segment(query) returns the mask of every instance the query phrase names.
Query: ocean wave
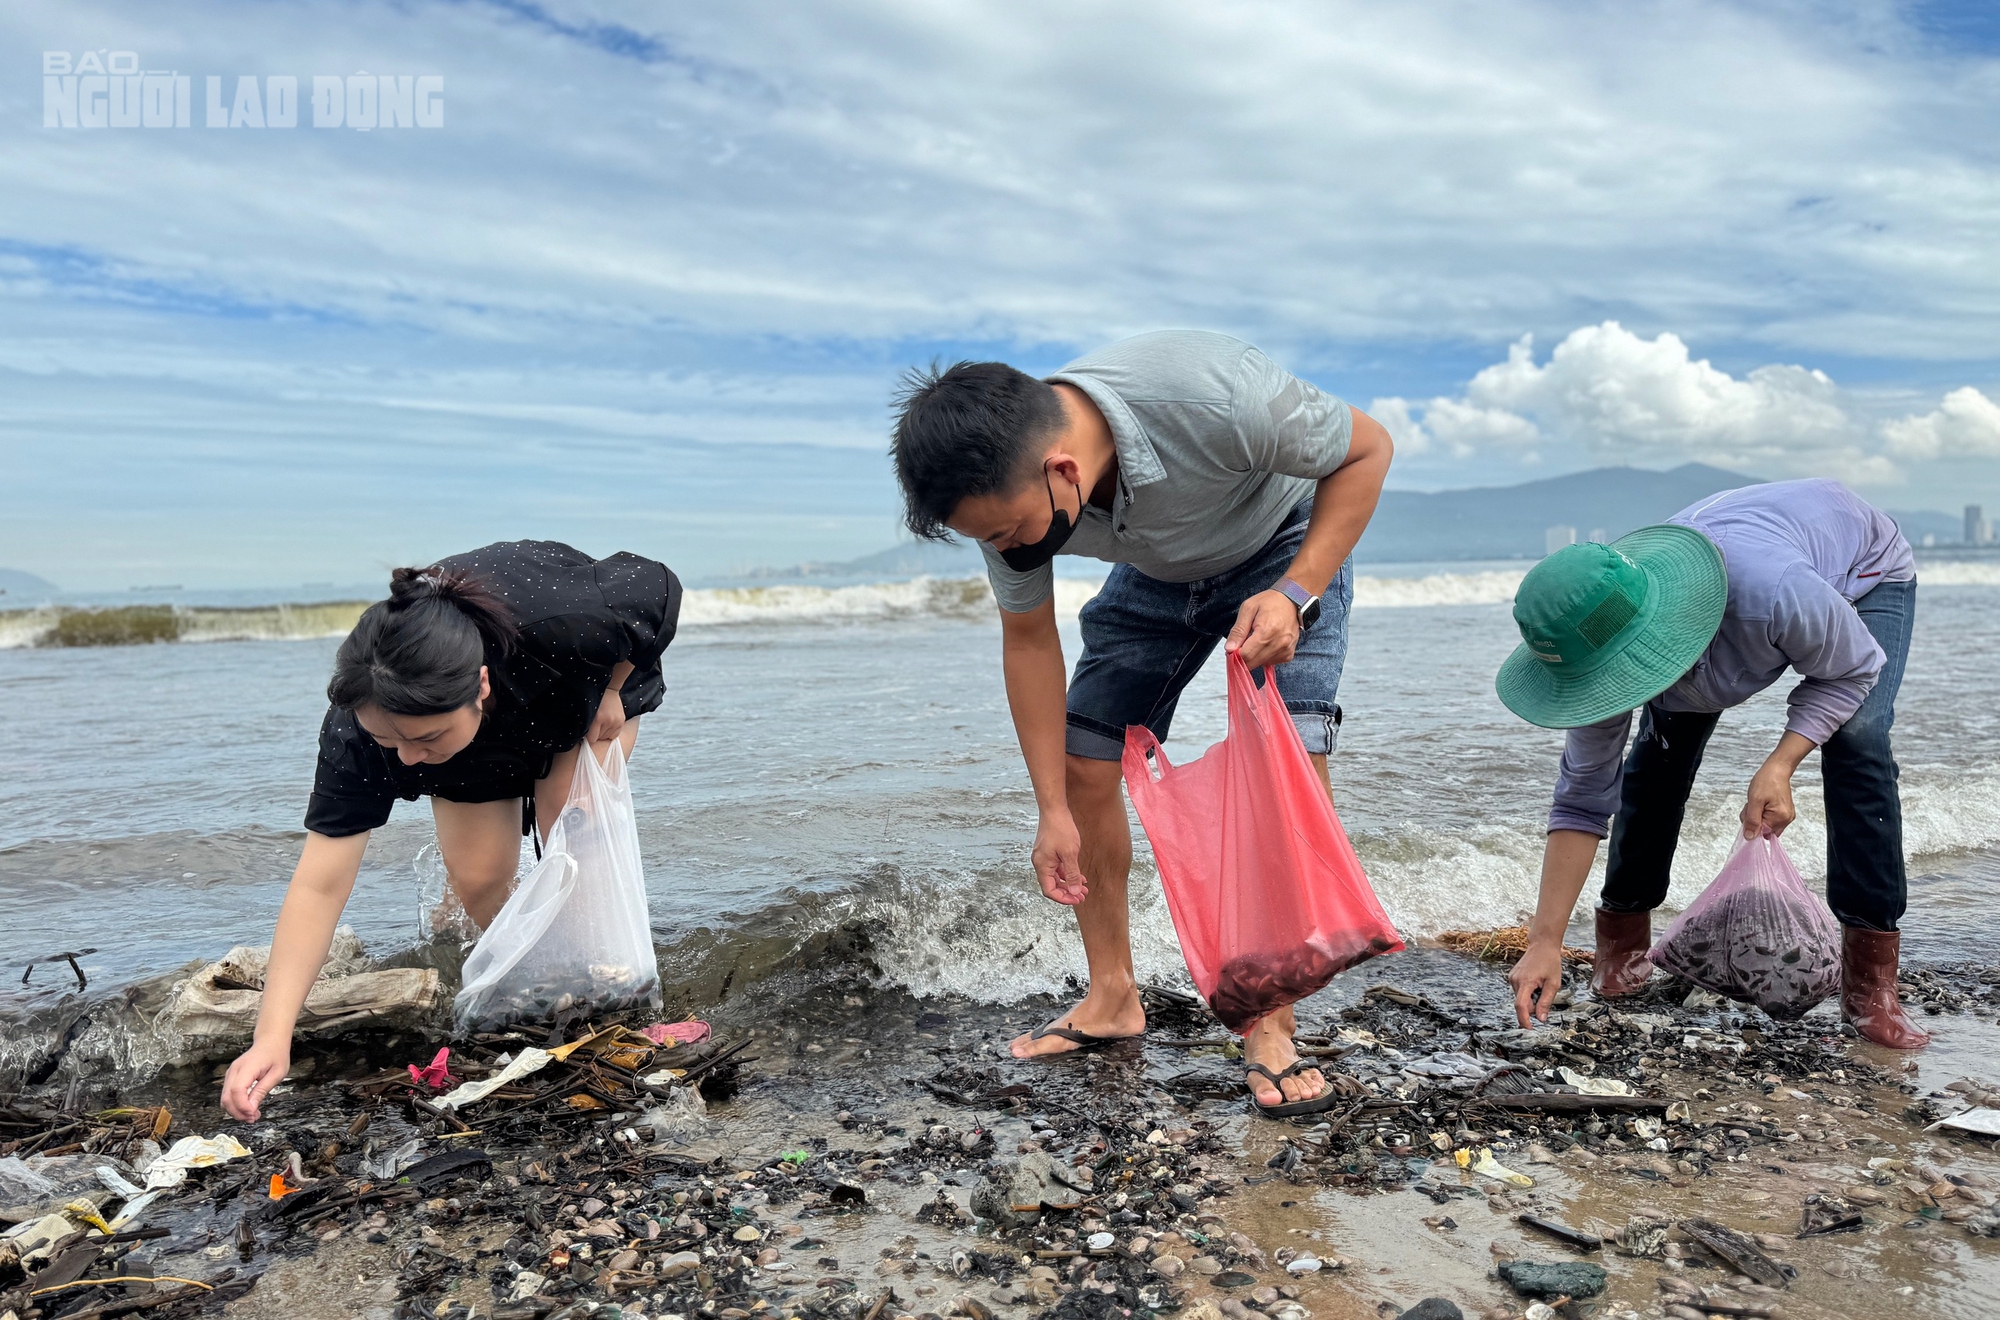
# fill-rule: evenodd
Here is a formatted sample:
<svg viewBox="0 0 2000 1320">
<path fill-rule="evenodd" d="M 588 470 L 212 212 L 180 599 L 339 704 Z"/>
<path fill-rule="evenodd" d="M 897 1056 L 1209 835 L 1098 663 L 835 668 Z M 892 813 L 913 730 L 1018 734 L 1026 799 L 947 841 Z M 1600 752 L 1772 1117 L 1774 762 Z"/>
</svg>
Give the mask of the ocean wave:
<svg viewBox="0 0 2000 1320">
<path fill-rule="evenodd" d="M 1925 587 L 1948 586 L 2000 586 L 2000 561 L 1920 561 L 1917 568 L 1918 580 Z"/>
<path fill-rule="evenodd" d="M 214 608 L 155 605 L 85 608 L 58 606 L 0 612 L 0 649 L 31 647 L 78 647 L 173 642 L 307 639 L 344 636 L 369 602 L 350 601 L 239 608 Z M 680 623 L 685 630 L 760 625 L 850 624 L 927 619 L 975 622 L 993 619 L 996 608 L 987 579 L 918 577 L 910 580 L 835 587 L 788 585 L 690 589 L 684 595 Z M 1492 570 L 1411 577 L 1357 576 L 1353 602 L 1356 609 L 1409 608 L 1510 604 L 1526 570 Z M 2000 587 L 2000 563 L 1941 562 L 1922 565 L 1919 578 L 1926 587 Z M 1058 578 L 1054 584 L 1058 617 L 1071 621 L 1102 585 L 1091 580 Z"/>
<path fill-rule="evenodd" d="M 216 608 L 146 605 L 87 608 L 60 606 L 0 612 L 0 650 L 33 647 L 79 648 L 163 643 L 304 639 L 346 636 L 369 602 L 331 602 L 235 608 Z"/>
<path fill-rule="evenodd" d="M 1359 608 L 1409 608 L 1512 603 L 1526 570 L 1436 574 L 1412 578 L 1357 576 L 1354 585 L 1354 607 Z"/>
</svg>

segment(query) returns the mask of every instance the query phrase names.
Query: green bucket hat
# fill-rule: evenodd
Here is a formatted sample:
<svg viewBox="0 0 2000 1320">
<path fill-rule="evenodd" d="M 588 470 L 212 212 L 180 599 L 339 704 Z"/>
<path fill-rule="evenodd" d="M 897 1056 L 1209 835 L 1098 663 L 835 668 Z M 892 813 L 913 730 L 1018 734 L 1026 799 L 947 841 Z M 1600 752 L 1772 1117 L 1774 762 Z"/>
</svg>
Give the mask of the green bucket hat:
<svg viewBox="0 0 2000 1320">
<path fill-rule="evenodd" d="M 1728 599 L 1727 573 L 1719 549 L 1701 532 L 1674 524 L 1641 528 L 1611 544 L 1572 544 L 1545 558 L 1527 574 L 1516 594 L 1513 614 L 1524 640 L 1497 672 L 1496 690 L 1503 703 L 1520 717 L 1542 727 L 1567 728 L 1590 724 L 1637 707 L 1669 687 L 1691 668 L 1717 632 Z"/>
</svg>

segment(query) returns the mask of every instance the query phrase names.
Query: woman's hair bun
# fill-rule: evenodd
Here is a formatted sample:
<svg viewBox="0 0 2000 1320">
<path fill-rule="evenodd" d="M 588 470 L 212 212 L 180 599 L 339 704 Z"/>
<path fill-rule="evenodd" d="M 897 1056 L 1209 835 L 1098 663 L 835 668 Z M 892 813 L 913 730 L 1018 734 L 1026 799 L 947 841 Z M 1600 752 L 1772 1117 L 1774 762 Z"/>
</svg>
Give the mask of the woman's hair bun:
<svg viewBox="0 0 2000 1320">
<path fill-rule="evenodd" d="M 513 649 L 518 631 L 509 608 L 477 575 L 464 569 L 434 565 L 427 568 L 402 567 L 392 570 L 389 597 L 367 609 L 338 650 L 328 693 L 332 704 L 347 709 L 372 704 L 396 714 L 425 715 L 449 712 L 478 700 L 480 670 L 489 651 L 503 657 Z"/>
</svg>

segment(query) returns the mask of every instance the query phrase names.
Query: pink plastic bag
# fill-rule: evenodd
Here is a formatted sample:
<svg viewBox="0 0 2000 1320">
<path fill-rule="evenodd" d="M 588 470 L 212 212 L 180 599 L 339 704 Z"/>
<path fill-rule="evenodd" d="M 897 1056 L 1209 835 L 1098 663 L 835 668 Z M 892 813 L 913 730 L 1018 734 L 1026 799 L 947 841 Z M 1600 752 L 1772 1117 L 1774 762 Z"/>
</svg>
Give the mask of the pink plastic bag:
<svg viewBox="0 0 2000 1320">
<path fill-rule="evenodd" d="M 1654 966 L 1727 998 L 1756 1005 L 1775 1019 L 1794 1020 L 1841 988 L 1841 932 L 1825 903 L 1808 889 L 1776 838 L 1767 834 L 1751 841 L 1740 838 L 1717 878 L 1668 927 L 1648 955 Z"/>
<path fill-rule="evenodd" d="M 1193 981 L 1227 1028 L 1246 1034 L 1263 1016 L 1323 989 L 1339 972 L 1368 958 L 1403 948 L 1367 880 L 1268 671 L 1261 690 L 1238 655 L 1228 655 L 1228 736 L 1191 765 L 1172 767 L 1150 730 L 1138 725 L 1127 728 L 1123 764 L 1128 790 L 1153 848 L 1159 874 Z"/>
</svg>

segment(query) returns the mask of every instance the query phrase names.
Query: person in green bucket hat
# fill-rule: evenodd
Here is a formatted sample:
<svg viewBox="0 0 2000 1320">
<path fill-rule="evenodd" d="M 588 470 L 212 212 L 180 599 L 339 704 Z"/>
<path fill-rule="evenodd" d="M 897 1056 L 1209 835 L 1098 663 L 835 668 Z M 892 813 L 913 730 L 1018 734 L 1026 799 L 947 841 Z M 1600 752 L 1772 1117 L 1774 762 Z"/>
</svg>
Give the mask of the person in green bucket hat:
<svg viewBox="0 0 2000 1320">
<path fill-rule="evenodd" d="M 1810 753 L 1820 752 L 1828 830 L 1827 900 L 1843 931 L 1841 1014 L 1864 1037 L 1891 1048 L 1920 1049 L 1929 1039 L 1905 1014 L 1897 996 L 1898 924 L 1906 905 L 1900 802 L 1889 734 L 1913 625 L 1916 591 L 1915 557 L 1894 521 L 1835 481 L 1811 480 L 1755 485 L 1721 494 L 1612 543 L 1565 546 L 1529 571 L 1517 592 L 1513 613 L 1524 640 L 1497 673 L 1496 692 L 1507 707 L 1533 724 L 1568 731 L 1552 806 L 1538 902 L 1525 955 L 1509 975 L 1521 1026 L 1546 1017 L 1561 983 L 1562 936 L 1604 837 L 1611 843 L 1597 915 L 1593 992 L 1606 999 L 1638 992 L 1650 976 L 1651 912 L 1664 901 L 1686 803 L 1718 716 L 1795 670 L 1785 732 L 1748 787 L 1740 821 L 1745 837 L 1781 833 L 1795 819 L 1791 775 Z M 1640 711 L 1637 736 L 1625 750 L 1635 708 Z"/>
</svg>

